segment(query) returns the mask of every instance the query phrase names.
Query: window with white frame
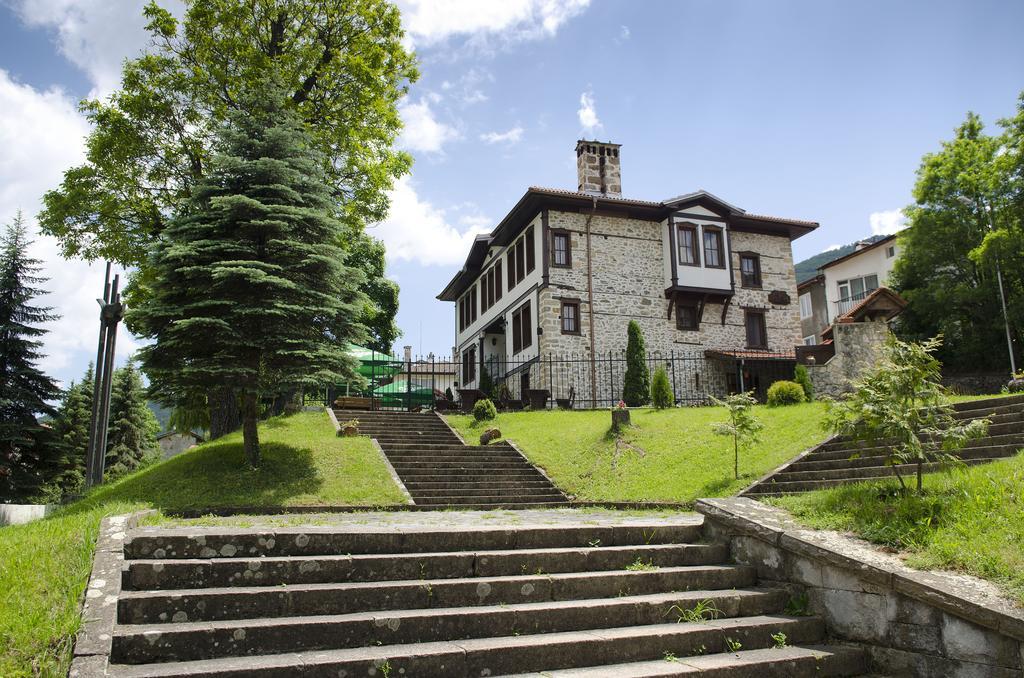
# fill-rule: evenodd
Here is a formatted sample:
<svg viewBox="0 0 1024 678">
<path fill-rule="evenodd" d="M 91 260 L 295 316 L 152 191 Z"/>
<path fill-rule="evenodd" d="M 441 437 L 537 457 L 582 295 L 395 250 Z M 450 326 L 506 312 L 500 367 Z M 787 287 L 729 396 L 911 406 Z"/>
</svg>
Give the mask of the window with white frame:
<svg viewBox="0 0 1024 678">
<path fill-rule="evenodd" d="M 813 314 L 813 307 L 810 293 L 804 293 L 799 296 L 800 319 L 809 319 Z"/>
<path fill-rule="evenodd" d="M 810 335 L 803 338 L 803 345 L 816 345 L 817 343 L 815 335 Z"/>
<path fill-rule="evenodd" d="M 871 275 L 839 281 L 837 284 L 839 301 L 858 301 L 863 299 L 871 292 L 878 288 L 878 276 L 874 274 Z"/>
</svg>

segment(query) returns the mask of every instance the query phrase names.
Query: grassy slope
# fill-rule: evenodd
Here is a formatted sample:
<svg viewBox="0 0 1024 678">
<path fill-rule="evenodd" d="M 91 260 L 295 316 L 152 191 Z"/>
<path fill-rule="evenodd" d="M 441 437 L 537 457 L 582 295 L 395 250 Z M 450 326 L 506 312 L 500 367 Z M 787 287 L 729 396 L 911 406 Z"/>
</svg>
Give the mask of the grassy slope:
<svg viewBox="0 0 1024 678">
<path fill-rule="evenodd" d="M 791 511 L 802 522 L 819 529 L 849 530 L 871 541 L 907 552 L 907 564 L 920 569 L 953 569 L 994 580 L 1024 606 L 1024 453 L 1015 457 L 985 465 L 925 476 L 925 492 L 923 496 L 899 494 L 894 483 L 857 485 L 774 499 L 775 503 Z"/>
<path fill-rule="evenodd" d="M 273 419 L 260 426 L 264 463 L 260 471 L 243 471 L 240 433 L 222 438 L 98 490 L 46 520 L 0 529 L 0 676 L 65 676 L 78 623 L 78 603 L 87 582 L 99 521 L 105 516 L 148 507 L 164 509 L 226 505 L 370 504 L 400 503 L 405 499 L 367 438 L 335 438 L 325 413 L 301 413 L 290 417 Z"/>
<path fill-rule="evenodd" d="M 768 471 L 827 437 L 820 425 L 825 408 L 819 402 L 779 408 L 756 407 L 755 416 L 765 425 L 759 445 L 740 457 L 741 480 L 734 480 L 732 440 L 712 434 L 712 424 L 726 420 L 724 407 L 678 408 L 660 411 L 643 409 L 631 410 L 632 427 L 622 438 L 634 448 L 621 446 L 617 454 L 615 439 L 609 436 L 610 411 L 549 411 L 502 413 L 494 423 L 507 438 L 515 442 L 532 461 L 544 469 L 559 486 L 583 500 L 687 502 L 702 496 L 721 496 L 734 493 Z M 470 442 L 477 443 L 482 427 L 474 427 L 471 416 L 455 415 L 448 419 Z"/>
</svg>

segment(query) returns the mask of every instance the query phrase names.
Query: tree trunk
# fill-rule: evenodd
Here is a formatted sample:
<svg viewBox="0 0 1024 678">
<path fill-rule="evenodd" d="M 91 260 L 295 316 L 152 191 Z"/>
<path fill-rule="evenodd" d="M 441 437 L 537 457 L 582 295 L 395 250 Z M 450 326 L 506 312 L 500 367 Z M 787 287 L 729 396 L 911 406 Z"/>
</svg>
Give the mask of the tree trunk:
<svg viewBox="0 0 1024 678">
<path fill-rule="evenodd" d="M 257 468 L 260 463 L 260 455 L 257 424 L 258 420 L 258 399 L 256 393 L 246 393 L 243 398 L 242 416 L 244 452 L 248 465 L 253 468 Z"/>
<path fill-rule="evenodd" d="M 208 393 L 208 402 L 210 413 L 210 440 L 216 439 L 234 431 L 241 425 L 241 417 L 236 396 L 232 390 L 227 388 L 211 389 Z"/>
<path fill-rule="evenodd" d="M 734 435 L 734 473 L 735 479 L 739 480 L 738 467 L 738 438 Z"/>
</svg>

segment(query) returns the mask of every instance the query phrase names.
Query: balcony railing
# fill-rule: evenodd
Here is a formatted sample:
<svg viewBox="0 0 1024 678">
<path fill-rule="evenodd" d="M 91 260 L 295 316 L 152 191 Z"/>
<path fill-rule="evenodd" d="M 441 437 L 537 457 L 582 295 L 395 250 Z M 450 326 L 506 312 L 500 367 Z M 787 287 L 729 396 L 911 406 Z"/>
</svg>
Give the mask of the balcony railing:
<svg viewBox="0 0 1024 678">
<path fill-rule="evenodd" d="M 838 317 L 848 312 L 871 294 L 875 290 L 867 290 L 867 291 L 849 296 L 834 302 L 836 306 L 836 311 L 835 315 Z"/>
</svg>

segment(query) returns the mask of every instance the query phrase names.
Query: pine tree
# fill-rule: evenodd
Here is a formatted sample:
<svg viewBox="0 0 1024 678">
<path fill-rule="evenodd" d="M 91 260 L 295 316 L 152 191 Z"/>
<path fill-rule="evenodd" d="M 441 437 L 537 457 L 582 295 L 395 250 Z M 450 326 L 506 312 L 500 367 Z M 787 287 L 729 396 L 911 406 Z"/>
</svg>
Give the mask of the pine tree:
<svg viewBox="0 0 1024 678">
<path fill-rule="evenodd" d="M 66 459 L 64 471 L 56 480 L 56 484 L 61 494 L 75 494 L 83 489 L 92 411 L 94 380 L 93 366 L 90 364 L 81 382 L 72 384 L 66 392 L 57 414 L 54 429 Z"/>
<path fill-rule="evenodd" d="M 0 239 L 0 498 L 30 498 L 59 472 L 62 460 L 60 446 L 56 445 L 52 430 L 42 425 L 37 419 L 38 415 L 54 416 L 56 412 L 50 402 L 60 397 L 60 390 L 54 381 L 40 371 L 36 365 L 42 356 L 40 338 L 47 332 L 40 325 L 58 318 L 49 307 L 33 306 L 31 301 L 45 292 L 38 287 L 47 280 L 39 276 L 40 262 L 27 254 L 30 241 L 20 212 Z"/>
<path fill-rule="evenodd" d="M 354 366 L 345 349 L 348 342 L 362 341 L 363 333 L 356 321 L 365 300 L 358 291 L 362 275 L 344 265 L 345 253 L 339 245 L 348 233 L 338 204 L 324 178 L 324 158 L 316 152 L 303 125 L 276 87 L 264 86 L 264 91 L 241 95 L 243 112 L 232 114 L 221 134 L 213 166 L 193 192 L 187 207 L 168 227 L 152 261 L 154 275 L 151 296 L 130 311 L 132 325 L 154 342 L 140 351 L 143 367 L 151 381 L 151 390 L 170 406 L 184 403 L 211 388 L 230 388 L 239 398 L 242 412 L 244 449 L 249 466 L 259 465 L 258 419 L 260 398 L 290 388 L 342 382 L 354 375 Z"/>
<path fill-rule="evenodd" d="M 130 363 L 114 372 L 111 394 L 111 403 L 105 466 L 105 472 L 108 478 L 116 478 L 138 469 L 147 459 L 155 456 L 157 452 L 156 434 L 160 427 L 155 416 L 146 404 L 144 388 L 138 372 Z"/>
<path fill-rule="evenodd" d="M 627 406 L 634 407 L 643 406 L 649 402 L 650 394 L 650 375 L 646 363 L 646 352 L 644 339 L 641 328 L 635 320 L 631 320 L 628 325 L 628 330 L 626 354 L 626 370 L 624 379 L 623 400 Z"/>
<path fill-rule="evenodd" d="M 674 395 L 670 381 L 666 370 L 664 366 L 660 366 L 656 370 L 653 377 L 651 387 L 651 399 L 655 408 L 660 409 L 668 408 L 674 406 Z"/>
</svg>

